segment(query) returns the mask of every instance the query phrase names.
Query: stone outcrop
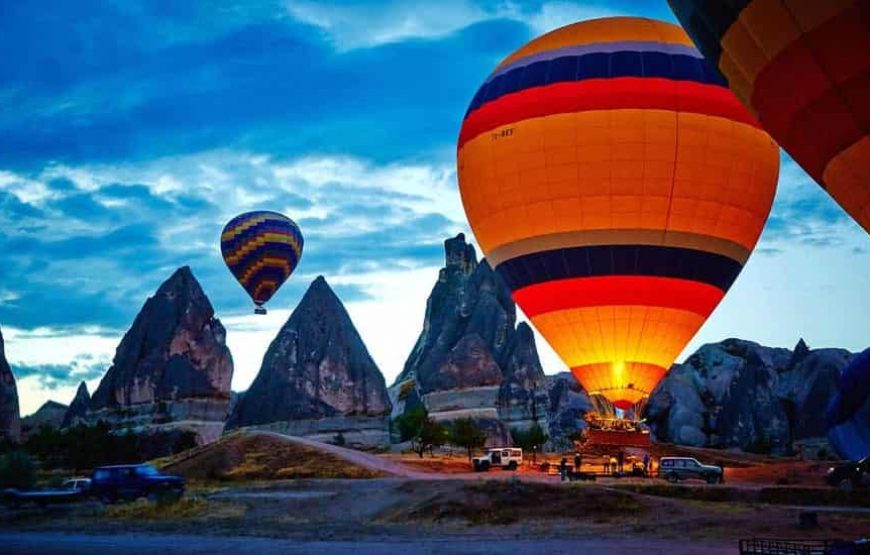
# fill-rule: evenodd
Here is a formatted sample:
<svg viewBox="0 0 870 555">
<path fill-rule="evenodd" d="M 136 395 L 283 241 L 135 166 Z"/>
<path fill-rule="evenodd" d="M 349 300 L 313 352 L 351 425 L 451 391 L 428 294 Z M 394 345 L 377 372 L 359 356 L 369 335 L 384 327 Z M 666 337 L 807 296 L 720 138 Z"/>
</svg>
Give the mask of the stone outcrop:
<svg viewBox="0 0 870 555">
<path fill-rule="evenodd" d="M 45 427 L 57 429 L 61 427 L 65 415 L 69 406 L 50 400 L 44 403 L 37 411 L 30 415 L 21 419 L 21 438 L 25 439 L 34 433 L 38 432 L 41 428 Z"/>
<path fill-rule="evenodd" d="M 213 307 L 189 268 L 185 266 L 179 269 L 147 300 L 119 345 L 111 366 L 91 398 L 88 419 L 92 421 L 103 419 L 114 425 L 144 427 L 160 426 L 188 428 L 198 432 L 201 441 L 209 441 L 219 436 L 227 413 L 233 368 L 232 356 L 225 342 L 225 329 L 214 315 Z"/>
<path fill-rule="evenodd" d="M 704 345 L 683 364 L 676 364 L 650 397 L 645 413 L 657 440 L 702 447 L 737 448 L 748 451 L 784 454 L 792 452 L 795 441 L 826 436 L 825 408 L 836 392 L 839 375 L 851 355 L 847 351 L 836 349 L 810 350 L 802 340 L 793 350 L 765 347 L 745 340 L 729 339 L 719 343 Z"/>
<path fill-rule="evenodd" d="M 343 305 L 321 275 L 312 283 L 300 302 L 269 347 L 259 372 L 251 386 L 238 400 L 227 424 L 227 428 L 254 427 L 331 440 L 340 433 L 348 444 L 385 445 L 389 444 L 389 416 L 391 408 L 383 376 L 369 353 Z"/>
<path fill-rule="evenodd" d="M 90 395 L 86 384 L 83 380 L 79 386 L 74 397 L 65 414 L 61 426 L 64 428 L 74 426 L 80 423 L 87 423 L 87 412 L 90 405 Z"/>
<path fill-rule="evenodd" d="M 586 428 L 584 417 L 587 412 L 594 411 L 595 407 L 590 397 L 569 371 L 546 377 L 549 401 L 548 412 L 548 432 L 552 445 L 558 449 L 568 449 L 572 447 L 571 435 Z"/>
<path fill-rule="evenodd" d="M 0 441 L 7 441 L 18 442 L 20 438 L 20 419 L 18 395 L 15 378 L 5 358 L 5 348 L 2 333 L 0 330 Z"/>
<path fill-rule="evenodd" d="M 445 264 L 428 299 L 422 331 L 391 391 L 396 416 L 415 404 L 423 402 L 433 419 L 447 421 L 462 417 L 474 417 L 489 433 L 488 445 L 505 445 L 510 443 L 510 428 L 527 428 L 537 421 L 546 430 L 548 399 L 545 378 L 538 357 L 532 330 L 524 322 L 517 326 L 516 307 L 506 286 L 485 261 L 478 262 L 474 247 L 467 243 L 463 234 L 445 241 Z"/>
</svg>

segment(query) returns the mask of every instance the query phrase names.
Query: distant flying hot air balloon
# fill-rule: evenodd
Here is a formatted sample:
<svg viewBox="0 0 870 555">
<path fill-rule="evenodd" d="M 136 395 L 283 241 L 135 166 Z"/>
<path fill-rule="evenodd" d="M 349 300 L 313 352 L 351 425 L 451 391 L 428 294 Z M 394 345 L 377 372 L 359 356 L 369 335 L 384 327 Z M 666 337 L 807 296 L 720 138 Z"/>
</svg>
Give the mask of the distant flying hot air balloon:
<svg viewBox="0 0 870 555">
<path fill-rule="evenodd" d="M 757 117 L 764 129 L 866 230 L 870 233 L 870 0 L 732 0 L 728 2 L 704 0 L 668 0 L 672 9 L 707 60 L 726 78 L 731 89 Z"/>
<path fill-rule="evenodd" d="M 458 178 L 464 208 L 479 245 L 511 290 L 515 300 L 589 393 L 601 394 L 619 408 L 628 409 L 647 397 L 731 286 L 758 240 L 774 197 L 779 162 L 777 146 L 715 74 L 710 71 L 683 31 L 676 25 L 640 18 L 608 18 L 572 24 L 535 39 L 505 59 L 478 90 L 465 117 L 458 142 Z"/>
<path fill-rule="evenodd" d="M 303 244 L 303 237 L 297 225 L 290 219 L 279 213 L 267 211 L 254 211 L 237 216 L 226 224 L 221 235 L 221 249 L 226 265 L 250 296 L 257 306 L 254 313 L 261 314 L 267 313 L 262 305 L 270 299 L 292 273 L 298 264 L 302 254 Z"/>
</svg>

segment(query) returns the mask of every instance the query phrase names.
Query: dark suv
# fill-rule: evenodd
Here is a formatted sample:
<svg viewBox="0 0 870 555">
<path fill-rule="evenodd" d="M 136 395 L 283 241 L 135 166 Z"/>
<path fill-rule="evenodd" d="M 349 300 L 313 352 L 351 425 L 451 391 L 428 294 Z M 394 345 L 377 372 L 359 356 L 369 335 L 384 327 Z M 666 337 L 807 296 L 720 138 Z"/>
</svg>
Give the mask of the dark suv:
<svg viewBox="0 0 870 555">
<path fill-rule="evenodd" d="M 840 464 L 829 469 L 825 477 L 825 481 L 830 485 L 849 492 L 857 487 L 866 487 L 870 486 L 870 455 L 856 462 L 849 462 Z"/>
<path fill-rule="evenodd" d="M 700 463 L 697 459 L 690 457 L 663 457 L 660 461 L 658 473 L 660 477 L 662 477 L 673 483 L 687 479 L 700 479 L 712 484 L 724 482 L 724 473 L 722 468 L 718 466 L 706 465 Z"/>
<path fill-rule="evenodd" d="M 145 464 L 125 465 L 105 466 L 94 469 L 91 480 L 91 493 L 105 503 L 112 503 L 118 500 L 130 500 L 142 497 L 156 499 L 165 497 L 172 498 L 178 498 L 183 494 L 185 486 L 184 478 L 178 476 L 162 474 L 152 466 Z"/>
</svg>

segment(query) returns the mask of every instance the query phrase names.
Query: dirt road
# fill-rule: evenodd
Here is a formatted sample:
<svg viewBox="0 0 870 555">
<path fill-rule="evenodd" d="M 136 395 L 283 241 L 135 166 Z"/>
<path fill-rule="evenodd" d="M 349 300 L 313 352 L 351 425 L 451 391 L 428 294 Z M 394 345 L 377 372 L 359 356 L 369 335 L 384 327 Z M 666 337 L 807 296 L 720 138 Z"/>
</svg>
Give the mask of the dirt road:
<svg viewBox="0 0 870 555">
<path fill-rule="evenodd" d="M 507 553 L 514 555 L 551 554 L 595 554 L 600 553 L 634 555 L 684 555 L 702 553 L 713 555 L 732 555 L 739 551 L 732 545 L 681 542 L 670 540 L 588 539 L 575 540 L 563 539 L 544 540 L 500 539 L 436 539 L 392 541 L 382 539 L 345 541 L 299 541 L 262 538 L 135 534 L 106 536 L 44 532 L 0 534 L 0 541 L 5 553 L 52 555 L 80 553 L 155 555 L 205 554 L 214 555 L 291 555 L 315 553 L 322 555 L 357 555 L 361 553 L 376 555 L 403 555 L 411 551 L 416 555 L 422 555 L 451 553 L 461 555 Z"/>
</svg>

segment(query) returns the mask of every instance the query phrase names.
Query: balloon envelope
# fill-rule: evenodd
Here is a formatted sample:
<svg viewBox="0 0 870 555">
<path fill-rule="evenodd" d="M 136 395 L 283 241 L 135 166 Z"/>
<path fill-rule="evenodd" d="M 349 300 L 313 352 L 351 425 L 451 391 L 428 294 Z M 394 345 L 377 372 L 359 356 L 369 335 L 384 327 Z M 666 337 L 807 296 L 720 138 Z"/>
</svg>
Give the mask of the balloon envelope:
<svg viewBox="0 0 870 555">
<path fill-rule="evenodd" d="M 838 392 L 828 408 L 829 440 L 840 456 L 850 460 L 858 460 L 870 454 L 870 348 L 853 357 L 841 375 Z"/>
<path fill-rule="evenodd" d="M 226 224 L 221 235 L 221 249 L 224 260 L 231 272 L 247 292 L 257 306 L 267 302 L 293 272 L 301 258 L 303 246 L 303 237 L 297 225 L 289 218 L 279 213 L 267 211 L 256 211 L 239 215 Z"/>
<path fill-rule="evenodd" d="M 734 0 L 727 2 L 704 0 L 668 0 L 673 11 L 710 63 L 724 75 L 733 91 L 757 116 L 761 124 L 796 161 L 866 230 L 870 231 L 870 0 Z"/>
<path fill-rule="evenodd" d="M 465 117 L 458 142 L 458 177 L 463 204 L 472 229 L 489 262 L 504 279 L 520 307 L 589 392 L 601 394 L 623 410 L 647 397 L 732 284 L 756 243 L 770 209 L 778 173 L 778 148 L 706 63 L 682 30 L 674 25 L 640 18 L 608 18 L 573 24 L 537 38 L 506 58 L 480 87 Z"/>
</svg>

